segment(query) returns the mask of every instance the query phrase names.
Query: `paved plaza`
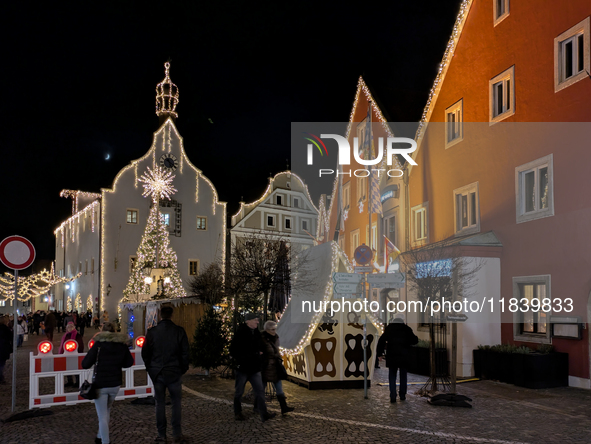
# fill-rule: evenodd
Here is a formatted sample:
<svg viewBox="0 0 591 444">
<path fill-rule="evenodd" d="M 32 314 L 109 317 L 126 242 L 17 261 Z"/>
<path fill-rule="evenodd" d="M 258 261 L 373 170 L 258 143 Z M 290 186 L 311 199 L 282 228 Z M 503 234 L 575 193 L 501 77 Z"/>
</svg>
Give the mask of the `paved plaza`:
<svg viewBox="0 0 591 444">
<path fill-rule="evenodd" d="M 387 383 L 387 368 L 378 369 L 367 401 L 363 396 L 363 390 L 325 390 L 311 391 L 290 383 L 283 383 L 289 403 L 297 408 L 294 413 L 262 423 L 245 403 L 246 422 L 234 421 L 232 407 L 233 381 L 215 376 L 207 378 L 201 376 L 192 368 L 184 378 L 183 407 L 183 433 L 195 443 L 272 443 L 276 442 L 351 443 L 563 443 L 591 441 L 591 391 L 571 388 L 532 390 L 490 381 L 467 382 L 458 386 L 458 392 L 472 398 L 473 409 L 430 406 L 424 399 L 412 394 L 420 385 L 411 385 L 406 401 L 390 405 L 388 387 L 377 383 Z M 50 408 L 52 415 L 0 424 L 0 444 L 30 444 L 93 443 L 97 428 L 97 418 L 93 403 Z M 154 406 L 134 404 L 131 399 L 114 403 L 111 420 L 111 443 L 150 443 L 156 435 Z M 28 410 L 28 356 L 38 343 L 37 336 L 32 336 L 18 354 L 17 411 Z M 11 397 L 10 384 L 0 387 L 0 414 L 10 413 Z M 279 412 L 275 399 L 270 404 L 270 410 Z M 9 377 L 12 361 L 8 361 L 5 375 Z M 419 383 L 424 377 L 412 376 L 409 380 Z M 86 341 L 94 334 L 94 330 L 87 330 Z M 54 346 L 59 346 L 60 333 L 54 339 Z"/>
</svg>

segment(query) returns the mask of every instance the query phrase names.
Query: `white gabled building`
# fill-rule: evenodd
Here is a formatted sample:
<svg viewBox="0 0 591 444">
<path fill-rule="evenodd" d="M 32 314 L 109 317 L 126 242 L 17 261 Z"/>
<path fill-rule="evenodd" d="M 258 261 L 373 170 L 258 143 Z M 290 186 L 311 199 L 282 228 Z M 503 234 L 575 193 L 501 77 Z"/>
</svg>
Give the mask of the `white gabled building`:
<svg viewBox="0 0 591 444">
<path fill-rule="evenodd" d="M 178 88 L 170 81 L 167 62 L 165 79 L 157 86 L 156 113 L 160 119 L 160 128 L 154 133 L 152 145 L 143 157 L 132 161 L 117 174 L 110 188 L 103 188 L 100 194 L 96 194 L 68 191 L 74 200 L 73 206 L 74 214 L 56 229 L 56 273 L 70 276 L 82 270 L 83 275 L 67 289 L 59 285 L 55 290 L 57 303 L 54 307 L 66 309 L 68 297 L 73 300 L 79 293 L 85 310 L 90 296 L 94 312 L 108 310 L 111 319 L 115 318 L 118 305 L 123 296 L 150 211 L 151 199 L 142 196 L 144 188 L 138 180 L 148 169 L 158 165 L 175 174 L 173 185 L 177 191 L 169 200 L 160 200 L 160 210 L 169 228 L 170 244 L 177 255 L 179 272 L 188 293 L 188 284 L 191 276 L 197 274 L 201 266 L 219 259 L 224 263 L 225 257 L 226 203 L 218 201 L 218 194 L 212 183 L 191 162 L 186 153 L 183 140 L 175 125 Z"/>
<path fill-rule="evenodd" d="M 313 203 L 307 187 L 300 177 L 289 171 L 283 171 L 270 178 L 267 189 L 259 199 L 248 204 L 241 201 L 239 211 L 232 216 L 231 240 L 234 245 L 237 238 L 261 234 L 283 237 L 290 243 L 293 253 L 315 245 L 315 238 L 317 231 L 318 216 L 319 212 Z"/>
</svg>

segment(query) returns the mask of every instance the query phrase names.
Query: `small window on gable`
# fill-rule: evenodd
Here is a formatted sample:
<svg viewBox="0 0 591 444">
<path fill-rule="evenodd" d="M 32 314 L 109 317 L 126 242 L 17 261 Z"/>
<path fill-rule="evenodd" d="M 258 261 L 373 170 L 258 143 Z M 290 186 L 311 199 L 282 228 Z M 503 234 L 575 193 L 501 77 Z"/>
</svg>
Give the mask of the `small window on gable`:
<svg viewBox="0 0 591 444">
<path fill-rule="evenodd" d="M 515 97 L 514 66 L 513 66 L 489 81 L 489 119 L 491 123 L 495 123 L 515 114 Z"/>
<path fill-rule="evenodd" d="M 291 220 L 290 218 L 286 218 L 285 221 L 285 228 L 287 229 L 291 229 Z"/>
<path fill-rule="evenodd" d="M 267 226 L 270 227 L 275 227 L 275 221 L 276 217 L 273 215 L 268 215 L 267 218 Z"/>
<path fill-rule="evenodd" d="M 302 226 L 302 230 L 308 231 L 308 221 L 306 220 L 302 220 L 301 224 Z"/>
<path fill-rule="evenodd" d="M 193 259 L 189 259 L 189 275 L 191 276 L 195 276 L 199 274 L 199 260 Z"/>
<path fill-rule="evenodd" d="M 493 0 L 494 27 L 496 26 L 506 18 L 509 16 L 509 0 Z"/>
<path fill-rule="evenodd" d="M 554 40 L 554 67 L 555 93 L 575 83 L 588 77 L 590 71 L 590 17 L 587 18 L 563 33 Z"/>
<path fill-rule="evenodd" d="M 281 195 L 277 195 L 276 198 L 277 205 L 282 205 L 282 197 Z"/>
<path fill-rule="evenodd" d="M 138 210 L 132 209 L 127 209 L 127 214 L 126 223 L 129 224 L 137 224 L 138 222 Z"/>
<path fill-rule="evenodd" d="M 197 216 L 197 222 L 196 229 L 199 230 L 207 230 L 207 217 Z"/>
<path fill-rule="evenodd" d="M 516 203 L 517 223 L 525 222 L 554 215 L 553 186 L 553 156 L 552 154 L 516 168 Z"/>
<path fill-rule="evenodd" d="M 445 147 L 448 148 L 463 140 L 463 101 L 462 99 L 446 109 L 446 125 L 445 129 L 446 139 L 446 143 Z"/>
<path fill-rule="evenodd" d="M 299 202 L 299 198 L 295 197 L 293 199 L 293 207 L 296 208 L 300 208 Z"/>
<path fill-rule="evenodd" d="M 480 231 L 479 205 L 478 186 L 478 182 L 477 182 L 455 190 L 454 191 L 455 225 L 455 230 L 456 236 L 476 233 Z"/>
</svg>

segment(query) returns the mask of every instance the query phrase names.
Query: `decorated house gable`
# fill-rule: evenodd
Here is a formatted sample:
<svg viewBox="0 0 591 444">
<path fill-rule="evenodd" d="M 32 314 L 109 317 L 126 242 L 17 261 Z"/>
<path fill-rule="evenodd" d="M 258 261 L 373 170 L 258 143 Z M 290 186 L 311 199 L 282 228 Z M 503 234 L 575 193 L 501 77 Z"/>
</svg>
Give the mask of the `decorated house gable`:
<svg viewBox="0 0 591 444">
<path fill-rule="evenodd" d="M 101 310 L 107 310 L 112 319 L 116 317 L 118 304 L 121 300 L 135 263 L 139 246 L 143 236 L 153 203 L 151 199 L 142 196 L 144 189 L 139 179 L 150 169 L 160 168 L 173 176 L 172 186 L 177 190 L 175 194 L 160 199 L 158 203 L 160 212 L 167 229 L 171 248 L 176 254 L 178 270 L 186 292 L 191 276 L 196 274 L 207 264 L 219 259 L 224 267 L 225 250 L 226 202 L 220 202 L 215 187 L 188 158 L 183 140 L 178 131 L 175 121 L 177 117 L 178 89 L 171 81 L 167 62 L 165 79 L 157 86 L 156 113 L 160 119 L 160 126 L 153 136 L 152 144 L 144 156 L 132 161 L 117 174 L 110 188 L 102 188 L 95 211 L 97 219 L 94 226 L 99 240 L 95 260 L 95 282 Z M 61 243 L 61 232 L 56 234 L 56 243 Z M 69 253 L 66 247 L 66 258 Z"/>
<path fill-rule="evenodd" d="M 291 244 L 293 251 L 298 251 L 314 246 L 314 234 L 317 230 L 318 210 L 314 205 L 309 194 L 307 187 L 300 177 L 289 171 L 283 171 L 268 179 L 269 183 L 263 195 L 257 200 L 247 204 L 241 201 L 239 211 L 232 216 L 232 226 L 231 233 L 233 242 L 241 237 L 264 234 L 283 238 Z"/>
</svg>

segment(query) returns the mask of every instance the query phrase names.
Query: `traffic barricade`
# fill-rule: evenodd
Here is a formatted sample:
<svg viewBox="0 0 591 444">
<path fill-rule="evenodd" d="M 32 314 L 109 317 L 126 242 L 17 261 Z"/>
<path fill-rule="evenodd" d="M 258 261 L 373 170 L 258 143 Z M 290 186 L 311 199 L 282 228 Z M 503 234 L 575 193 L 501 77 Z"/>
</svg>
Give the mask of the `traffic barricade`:
<svg viewBox="0 0 591 444">
<path fill-rule="evenodd" d="M 92 381 L 93 368 L 84 370 L 81 365 L 86 353 L 77 353 L 78 343 L 74 340 L 68 340 L 64 345 L 64 354 L 53 354 L 53 344 L 48 341 L 41 342 L 38 347 L 37 354 L 30 352 L 30 373 L 29 408 L 42 408 L 63 405 L 71 405 L 91 401 L 79 396 L 79 388 L 85 380 Z M 145 338 L 141 336 L 134 340 L 134 348 L 130 351 L 135 363 L 130 367 L 123 370 L 125 377 L 116 399 L 119 400 L 128 398 L 153 396 L 153 384 L 147 372 L 141 355 L 141 351 Z M 53 393 L 40 394 L 40 378 L 54 378 Z M 79 381 L 75 392 L 65 392 L 64 380 L 66 376 L 78 376 Z M 145 378 L 141 378 L 143 383 L 136 385 L 136 371 L 145 371 Z M 43 382 L 44 392 L 52 385 Z M 95 341 L 90 340 L 89 345 L 89 350 Z"/>
</svg>

